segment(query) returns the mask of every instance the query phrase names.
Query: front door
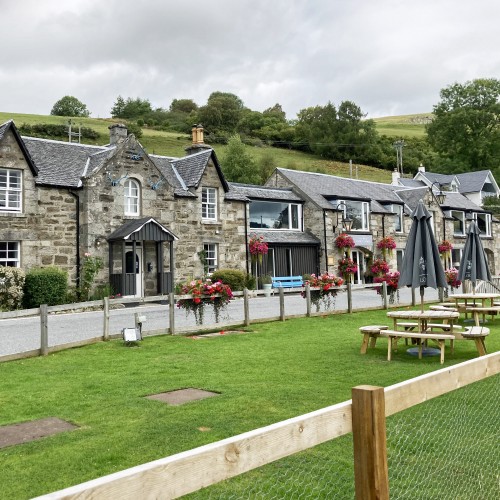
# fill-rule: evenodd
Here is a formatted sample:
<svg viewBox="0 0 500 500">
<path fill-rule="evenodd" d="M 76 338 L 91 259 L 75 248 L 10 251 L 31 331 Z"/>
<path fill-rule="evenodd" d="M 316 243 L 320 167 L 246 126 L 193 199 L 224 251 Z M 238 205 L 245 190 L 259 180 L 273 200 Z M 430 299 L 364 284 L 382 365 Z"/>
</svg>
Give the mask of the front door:
<svg viewBox="0 0 500 500">
<path fill-rule="evenodd" d="M 127 250 L 125 255 L 126 263 L 126 275 L 135 281 L 135 294 L 130 295 L 136 297 L 142 297 L 143 293 L 143 275 L 142 252 L 142 248 L 136 246 L 135 259 L 134 257 L 134 253 L 132 249 Z"/>
<path fill-rule="evenodd" d="M 365 258 L 364 253 L 358 250 L 352 250 L 352 254 L 351 257 L 357 265 L 357 272 L 353 276 L 353 284 L 362 284 L 364 275 L 365 267 Z"/>
</svg>

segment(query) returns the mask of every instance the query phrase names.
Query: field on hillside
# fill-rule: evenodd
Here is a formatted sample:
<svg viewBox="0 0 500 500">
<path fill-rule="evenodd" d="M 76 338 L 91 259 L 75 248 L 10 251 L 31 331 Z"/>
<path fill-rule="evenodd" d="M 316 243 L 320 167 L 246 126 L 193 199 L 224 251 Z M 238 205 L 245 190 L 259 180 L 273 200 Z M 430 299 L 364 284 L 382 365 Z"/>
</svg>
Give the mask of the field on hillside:
<svg viewBox="0 0 500 500">
<path fill-rule="evenodd" d="M 247 146 L 248 151 L 257 162 L 266 156 L 272 156 L 275 167 L 317 172 L 345 177 L 351 177 L 351 170 L 349 164 L 328 160 L 324 160 L 317 156 L 292 150 L 269 147 L 263 147 Z M 181 133 L 160 131 L 147 128 L 143 128 L 143 135 L 140 142 L 150 154 L 156 154 L 177 157 L 185 156 L 185 148 L 190 142 L 190 137 Z M 19 128 L 23 124 L 31 125 L 40 123 L 59 124 L 67 124 L 68 117 L 8 113 L 0 112 L 0 124 L 12 119 Z M 92 128 L 99 134 L 99 138 L 91 144 L 102 145 L 109 143 L 109 135 L 108 126 L 121 121 L 116 119 L 88 118 L 74 118 L 73 123 L 75 127 L 79 125 Z M 387 170 L 383 170 L 363 165 L 352 164 L 352 177 L 366 180 L 386 183 L 391 181 L 391 173 Z M 227 147 L 223 145 L 212 145 L 223 167 L 224 158 Z M 383 127 L 385 123 L 391 123 L 390 119 L 399 117 L 390 117 L 386 119 L 377 119 L 377 128 Z M 415 135 L 419 126 L 423 135 L 423 125 L 408 125 L 414 127 Z M 396 121 L 392 126 L 396 131 L 399 126 Z M 395 135 L 404 136 L 404 132 Z"/>
<path fill-rule="evenodd" d="M 425 134 L 425 125 L 432 121 L 432 113 L 425 113 L 423 114 L 406 115 L 383 117 L 374 119 L 377 131 L 382 135 L 398 137 L 412 137 L 423 138 Z"/>
</svg>

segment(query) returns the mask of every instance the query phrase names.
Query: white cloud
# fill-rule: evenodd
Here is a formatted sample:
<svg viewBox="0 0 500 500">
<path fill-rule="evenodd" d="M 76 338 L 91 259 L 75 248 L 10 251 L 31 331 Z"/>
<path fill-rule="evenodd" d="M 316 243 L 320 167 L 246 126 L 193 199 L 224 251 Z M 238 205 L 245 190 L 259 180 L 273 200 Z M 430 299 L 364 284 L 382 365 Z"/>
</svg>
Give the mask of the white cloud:
<svg viewBox="0 0 500 500">
<path fill-rule="evenodd" d="M 438 102 L 440 89 L 452 83 L 483 77 L 496 77 L 500 74 L 499 31 L 496 26 L 500 11 L 500 4 L 493 0 L 480 0 L 473 3 L 463 0 L 426 0 L 410 3 L 393 0 L 318 0 L 314 2 L 303 0 L 215 0 L 197 3 L 180 0 L 145 0 L 139 3 L 128 0 L 73 0 L 67 3 L 57 0 L 6 2 L 1 0 L 3 48 L 0 54 L 0 111 L 47 114 L 56 100 L 65 95 L 74 95 L 85 103 L 94 116 L 107 116 L 117 96 L 148 98 L 155 107 L 168 107 L 173 98 L 192 98 L 201 106 L 214 90 L 234 92 L 252 109 L 263 110 L 279 101 L 291 119 L 302 107 L 352 100 L 371 116 L 427 112 Z"/>
</svg>

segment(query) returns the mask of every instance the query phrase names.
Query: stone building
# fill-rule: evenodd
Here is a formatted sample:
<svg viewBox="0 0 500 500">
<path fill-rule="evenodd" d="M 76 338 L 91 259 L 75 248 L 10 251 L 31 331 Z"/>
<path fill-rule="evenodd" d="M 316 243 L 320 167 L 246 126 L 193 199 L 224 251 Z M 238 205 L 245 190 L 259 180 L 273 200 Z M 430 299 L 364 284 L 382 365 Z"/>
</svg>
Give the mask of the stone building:
<svg viewBox="0 0 500 500">
<path fill-rule="evenodd" d="M 110 144 L 100 147 L 20 136 L 13 121 L 0 125 L 0 265 L 19 266 L 26 268 L 54 265 L 68 271 L 71 282 L 78 283 L 80 266 L 87 253 L 104 260 L 104 269 L 99 277 L 101 283 L 111 283 L 114 293 L 137 296 L 170 292 L 174 281 L 189 279 L 220 267 L 245 269 L 247 257 L 246 233 L 244 225 L 247 199 L 231 191 L 222 173 L 215 152 L 203 143 L 202 127 L 193 127 L 193 143 L 182 159 L 148 154 L 133 135 L 128 135 L 125 126 L 117 124 L 110 127 Z"/>
<path fill-rule="evenodd" d="M 399 269 L 411 223 L 411 213 L 421 198 L 430 211 L 437 241 L 450 240 L 454 248 L 444 267 L 457 266 L 464 246 L 468 221 L 474 218 L 478 223 L 492 273 L 497 273 L 500 244 L 498 220 L 474 201 L 478 197 L 470 189 L 479 185 L 480 197 L 497 195 L 498 186 L 489 172 L 472 178 L 456 176 L 436 181 L 434 177 L 421 171 L 416 179 L 401 179 L 395 174 L 391 185 L 322 174 L 277 168 L 264 186 L 227 183 L 214 151 L 204 143 L 202 126 L 193 127 L 192 142 L 185 157 L 175 158 L 148 154 L 133 135 L 128 135 L 125 125 L 110 126 L 110 144 L 103 146 L 93 146 L 20 136 L 13 121 L 0 125 L 0 265 L 27 268 L 53 265 L 68 271 L 70 282 L 77 285 L 81 266 L 87 254 L 101 258 L 105 265 L 98 278 L 101 284 L 111 284 L 114 293 L 131 296 L 154 295 L 171 291 L 174 283 L 198 277 L 221 268 L 237 269 L 260 275 L 286 276 L 328 272 L 338 274 L 337 263 L 342 254 L 335 245 L 335 238 L 344 230 L 342 221 L 348 218 L 354 221 L 349 233 L 356 243 L 351 255 L 358 265 L 355 283 L 370 281 L 371 262 L 381 254 L 376 245 L 384 237 L 393 236 L 397 248 L 388 256 L 391 269 Z M 262 236 L 270 249 L 262 263 L 252 263 L 247 243 L 252 235 Z"/>
</svg>

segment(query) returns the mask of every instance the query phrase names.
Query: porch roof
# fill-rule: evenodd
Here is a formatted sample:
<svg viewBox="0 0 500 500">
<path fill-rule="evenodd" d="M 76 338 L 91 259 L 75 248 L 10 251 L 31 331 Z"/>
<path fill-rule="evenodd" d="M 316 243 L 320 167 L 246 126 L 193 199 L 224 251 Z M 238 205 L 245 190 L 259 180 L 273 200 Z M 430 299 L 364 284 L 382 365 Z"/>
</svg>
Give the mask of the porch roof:
<svg viewBox="0 0 500 500">
<path fill-rule="evenodd" d="M 108 241 L 118 241 L 122 240 L 137 241 L 175 241 L 179 239 L 170 231 L 153 218 L 145 217 L 147 218 L 136 219 L 128 221 L 108 236 Z"/>
</svg>

